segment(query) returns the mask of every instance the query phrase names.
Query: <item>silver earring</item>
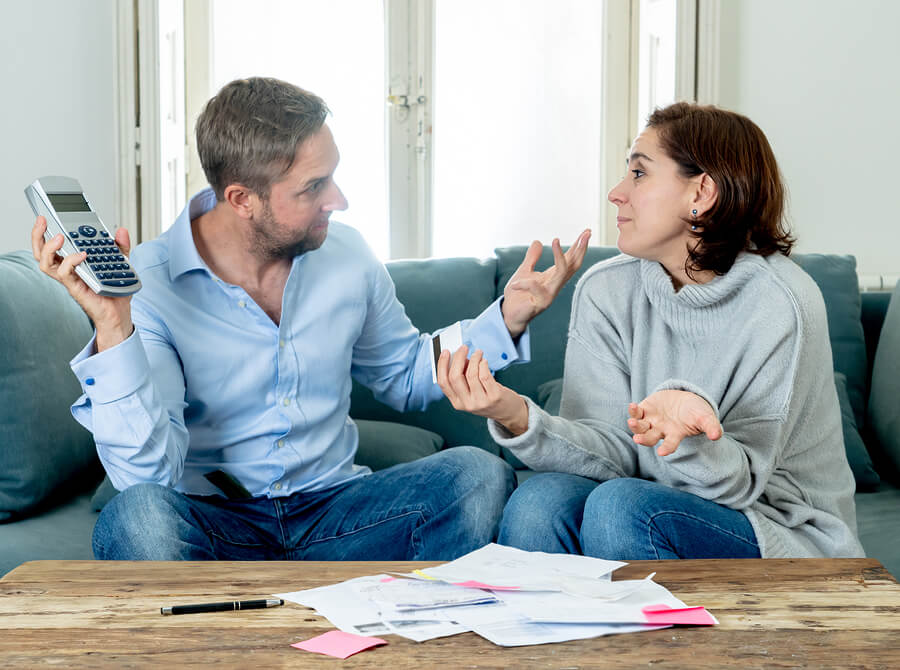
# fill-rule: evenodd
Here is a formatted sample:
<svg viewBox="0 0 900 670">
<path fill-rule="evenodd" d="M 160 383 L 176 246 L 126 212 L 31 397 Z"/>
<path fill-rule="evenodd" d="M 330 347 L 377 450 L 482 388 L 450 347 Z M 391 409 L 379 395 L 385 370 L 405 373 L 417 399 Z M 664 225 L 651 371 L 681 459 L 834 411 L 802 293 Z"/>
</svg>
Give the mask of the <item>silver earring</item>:
<svg viewBox="0 0 900 670">
<path fill-rule="evenodd" d="M 696 231 L 698 230 L 698 226 L 696 224 L 692 224 L 691 227 L 691 231 Z"/>
<path fill-rule="evenodd" d="M 692 216 L 696 217 L 698 213 L 697 209 L 693 209 L 692 212 Z"/>
</svg>

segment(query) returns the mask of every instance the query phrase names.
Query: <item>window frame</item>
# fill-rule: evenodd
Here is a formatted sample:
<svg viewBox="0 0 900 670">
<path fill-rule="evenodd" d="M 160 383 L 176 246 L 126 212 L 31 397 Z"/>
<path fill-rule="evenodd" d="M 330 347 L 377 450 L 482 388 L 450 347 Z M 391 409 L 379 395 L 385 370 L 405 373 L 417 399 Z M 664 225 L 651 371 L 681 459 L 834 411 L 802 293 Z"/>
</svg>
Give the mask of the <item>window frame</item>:
<svg viewBox="0 0 900 670">
<path fill-rule="evenodd" d="M 434 0 L 384 0 L 386 40 L 385 102 L 390 106 L 386 118 L 388 175 L 389 258 L 418 258 L 432 255 L 432 91 L 434 52 Z M 163 74 L 159 67 L 159 0 L 133 0 L 117 4 L 116 42 L 117 210 L 120 221 L 129 222 L 136 242 L 152 239 L 160 233 L 163 152 L 159 105 Z M 601 180 L 609 187 L 622 175 L 621 161 L 638 130 L 634 118 L 637 105 L 637 36 L 639 25 L 639 0 L 604 0 L 601 142 Z M 718 98 L 719 58 L 719 0 L 678 0 L 676 87 L 679 99 L 715 104 Z M 185 194 L 191 195 L 207 184 L 197 156 L 192 130 L 197 117 L 209 95 L 211 44 L 210 0 L 184 1 L 185 70 L 183 76 L 185 114 Z M 614 245 L 617 234 L 613 209 L 604 201 L 599 208 L 599 220 L 591 223 L 595 244 Z"/>
</svg>

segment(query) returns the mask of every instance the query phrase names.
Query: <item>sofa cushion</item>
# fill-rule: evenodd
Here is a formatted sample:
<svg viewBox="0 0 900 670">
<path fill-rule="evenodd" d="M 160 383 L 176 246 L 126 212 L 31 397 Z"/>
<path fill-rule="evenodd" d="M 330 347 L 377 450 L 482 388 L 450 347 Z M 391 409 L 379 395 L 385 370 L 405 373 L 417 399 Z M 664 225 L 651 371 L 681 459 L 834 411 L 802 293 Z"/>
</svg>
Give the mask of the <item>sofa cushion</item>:
<svg viewBox="0 0 900 670">
<path fill-rule="evenodd" d="M 401 463 L 410 462 L 435 453 L 444 446 L 444 438 L 433 432 L 420 428 L 393 422 L 360 420 L 355 420 L 359 433 L 359 446 L 354 463 L 367 466 L 375 472 Z"/>
<path fill-rule="evenodd" d="M 548 413 L 554 415 L 558 415 L 560 410 L 563 381 L 562 377 L 542 383 L 538 388 L 537 402 Z"/>
<path fill-rule="evenodd" d="M 847 390 L 846 376 L 836 371 L 834 375 L 840 409 L 846 456 L 856 481 L 857 491 L 874 491 L 880 483 L 880 478 L 873 466 L 871 458 L 859 433 Z"/>
<path fill-rule="evenodd" d="M 620 253 L 615 247 L 589 246 L 582 266 L 573 278 L 566 284 L 550 307 L 532 321 L 529 327 L 531 336 L 531 362 L 526 365 L 514 365 L 496 374 L 499 382 L 537 401 L 537 388 L 542 382 L 562 376 L 572 298 L 578 280 L 590 266 Z M 497 264 L 496 297 L 502 295 L 504 288 L 523 260 L 527 251 L 527 246 L 515 246 L 495 249 Z M 545 247 L 535 267 L 539 272 L 554 265 L 551 247 Z"/>
<path fill-rule="evenodd" d="M 881 331 L 877 346 L 872 374 L 870 395 L 868 401 L 868 414 L 869 428 L 877 446 L 896 472 L 900 472 L 900 296 L 900 282 L 893 293 Z"/>
<path fill-rule="evenodd" d="M 430 332 L 460 320 L 476 317 L 494 301 L 496 269 L 496 259 L 481 260 L 472 258 L 438 259 L 392 261 L 386 264 L 397 288 L 397 295 L 414 325 L 422 332 Z M 354 381 L 351 399 L 351 414 L 353 418 L 396 422 L 416 426 L 440 434 L 446 441 L 447 446 L 471 445 L 476 446 L 497 454 L 499 450 L 487 431 L 486 420 L 468 413 L 456 412 L 446 398 L 431 404 L 426 412 L 413 412 L 399 413 L 376 401 L 369 390 Z"/>
<path fill-rule="evenodd" d="M 22 251 L 0 256 L 0 285 L 3 289 L 0 299 L 0 463 L 0 521 L 28 513 L 50 497 L 63 498 L 99 479 L 99 465 L 92 436 L 72 419 L 69 407 L 82 392 L 68 362 L 89 340 L 93 332 L 89 320 L 60 284 L 41 273 L 30 252 Z"/>
<path fill-rule="evenodd" d="M 834 370 L 846 375 L 848 394 L 857 424 L 860 429 L 864 427 L 866 415 L 867 362 L 865 338 L 861 320 L 861 302 L 858 279 L 856 273 L 856 261 L 853 256 L 829 254 L 796 254 L 791 256 L 813 279 L 819 287 L 825 302 Z"/>
</svg>

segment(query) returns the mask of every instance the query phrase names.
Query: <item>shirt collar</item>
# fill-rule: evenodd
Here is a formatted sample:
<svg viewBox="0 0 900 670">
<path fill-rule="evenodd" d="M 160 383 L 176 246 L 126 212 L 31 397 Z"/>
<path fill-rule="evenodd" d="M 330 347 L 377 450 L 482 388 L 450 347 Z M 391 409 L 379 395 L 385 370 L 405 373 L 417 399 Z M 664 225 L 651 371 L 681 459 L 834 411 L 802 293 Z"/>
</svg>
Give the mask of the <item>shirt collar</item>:
<svg viewBox="0 0 900 670">
<path fill-rule="evenodd" d="M 194 270 L 202 270 L 210 273 L 209 269 L 197 251 L 192 234 L 191 221 L 214 208 L 216 204 L 215 194 L 211 188 L 206 188 L 195 195 L 181 212 L 168 232 L 169 271 L 172 282 L 181 275 Z"/>
</svg>

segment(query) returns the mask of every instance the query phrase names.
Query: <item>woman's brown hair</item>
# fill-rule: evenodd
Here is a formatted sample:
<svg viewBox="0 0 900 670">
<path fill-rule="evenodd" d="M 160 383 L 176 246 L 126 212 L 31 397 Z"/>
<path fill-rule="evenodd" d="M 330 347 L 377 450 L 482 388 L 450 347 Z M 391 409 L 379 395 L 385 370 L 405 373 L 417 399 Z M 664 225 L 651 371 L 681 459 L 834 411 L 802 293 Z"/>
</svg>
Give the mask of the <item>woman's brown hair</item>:
<svg viewBox="0 0 900 670">
<path fill-rule="evenodd" d="M 777 252 L 788 256 L 795 241 L 784 222 L 785 191 L 780 172 L 769 142 L 759 127 L 745 116 L 715 107 L 685 103 L 676 103 L 651 113 L 647 125 L 656 130 L 661 148 L 678 164 L 681 175 L 688 178 L 705 173 L 714 181 L 718 189 L 718 196 L 714 205 L 696 218 L 685 219 L 685 224 L 696 224 L 698 243 L 690 249 L 685 269 L 689 273 L 710 270 L 721 276 L 728 271 L 741 251 L 767 256 Z"/>
</svg>

